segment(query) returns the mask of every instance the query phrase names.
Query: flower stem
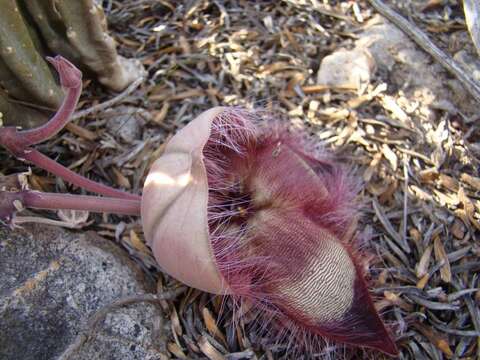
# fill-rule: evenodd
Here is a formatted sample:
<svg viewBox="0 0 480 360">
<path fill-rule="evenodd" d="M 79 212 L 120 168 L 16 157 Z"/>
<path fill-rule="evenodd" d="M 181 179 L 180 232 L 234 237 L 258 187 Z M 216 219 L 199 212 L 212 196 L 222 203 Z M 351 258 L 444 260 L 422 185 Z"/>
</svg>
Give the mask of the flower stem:
<svg viewBox="0 0 480 360">
<path fill-rule="evenodd" d="M 82 73 L 72 64 L 67 60 L 59 55 L 54 58 L 47 57 L 47 59 L 56 69 L 59 75 L 61 84 L 67 91 L 66 95 L 60 107 L 53 117 L 45 125 L 32 129 L 19 132 L 18 135 L 24 147 L 30 146 L 44 141 L 56 135 L 69 122 L 70 118 L 74 111 L 79 100 L 82 89 Z"/>
<path fill-rule="evenodd" d="M 126 215 L 140 216 L 140 201 L 134 200 L 81 195 L 64 194 L 54 193 L 46 193 L 35 191 L 10 192 L 0 191 L 0 204 L 11 204 L 10 208 L 14 208 L 18 211 L 20 203 L 24 207 L 31 208 L 57 210 L 61 209 L 76 210 L 81 210 L 93 212 L 99 212 L 112 213 Z"/>
<path fill-rule="evenodd" d="M 28 147 L 46 140 L 57 134 L 68 122 L 76 106 L 82 90 L 82 74 L 72 63 L 60 56 L 53 58 L 47 58 L 56 69 L 59 75 L 61 84 L 66 91 L 66 95 L 59 109 L 53 117 L 44 125 L 31 130 L 19 131 L 14 127 L 0 127 L 0 143 L 16 156 L 21 158 Z"/>
<path fill-rule="evenodd" d="M 141 196 L 122 191 L 91 180 L 74 172 L 53 160 L 42 154 L 36 150 L 32 149 L 25 152 L 23 156 L 24 159 L 49 172 L 61 178 L 70 183 L 89 191 L 106 196 L 122 199 L 128 199 L 137 201 L 141 201 Z"/>
</svg>

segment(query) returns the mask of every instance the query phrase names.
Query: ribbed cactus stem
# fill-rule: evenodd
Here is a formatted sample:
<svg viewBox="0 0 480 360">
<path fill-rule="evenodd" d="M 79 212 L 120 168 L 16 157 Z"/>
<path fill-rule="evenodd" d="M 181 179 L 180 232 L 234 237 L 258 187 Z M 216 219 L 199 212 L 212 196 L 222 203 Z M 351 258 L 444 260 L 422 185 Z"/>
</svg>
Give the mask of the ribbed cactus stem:
<svg viewBox="0 0 480 360">
<path fill-rule="evenodd" d="M 0 23 L 0 86 L 8 97 L 19 100 L 45 112 L 58 108 L 63 98 L 62 90 L 56 83 L 55 78 L 44 59 L 49 54 L 60 54 L 88 73 L 96 76 L 100 83 L 115 91 L 122 91 L 134 81 L 144 76 L 145 71 L 141 62 L 135 59 L 125 59 L 117 54 L 115 40 L 108 34 L 105 15 L 101 6 L 95 0 L 69 0 L 55 1 L 33 0 L 5 0 L 1 2 Z M 44 123 L 46 116 L 42 114 L 27 121 L 22 117 L 25 106 L 19 104 L 12 106 L 6 101 L 0 101 L 0 111 L 6 116 L 4 123 L 29 127 Z M 35 112 L 26 110 L 29 116 Z"/>
<path fill-rule="evenodd" d="M 39 34 L 50 51 L 57 54 L 60 54 L 76 64 L 81 64 L 81 60 L 78 53 L 68 41 L 65 30 L 66 26 L 63 22 L 61 15 L 55 8 L 55 3 L 48 1 L 27 0 L 29 1 L 22 1 L 22 3 L 31 16 Z"/>
<path fill-rule="evenodd" d="M 67 56 L 72 53 L 72 60 L 77 61 L 98 76 L 98 80 L 106 86 L 116 91 L 121 91 L 143 74 L 143 66 L 136 60 L 126 60 L 117 54 L 115 40 L 107 33 L 107 24 L 102 7 L 93 0 L 64 0 L 53 3 L 39 0 L 33 0 L 25 3 L 40 28 L 42 35 L 47 39 L 47 43 L 52 51 Z M 53 31 L 55 24 L 61 24 L 63 31 L 58 30 Z"/>
<path fill-rule="evenodd" d="M 36 110 L 16 103 L 12 101 L 4 91 L 0 90 L 0 103 L 1 123 L 5 126 L 16 125 L 25 128 L 30 128 L 34 126 L 40 122 L 43 122 L 49 118 L 46 115 Z"/>
<path fill-rule="evenodd" d="M 61 89 L 56 83 L 54 78 L 46 62 L 35 45 L 25 21 L 15 0 L 6 0 L 2 2 L 0 14 L 0 44 L 2 64 L 0 67 L 0 84 L 12 95 L 21 100 L 32 102 L 32 98 L 41 103 L 41 105 L 56 108 L 61 102 L 63 95 Z"/>
</svg>

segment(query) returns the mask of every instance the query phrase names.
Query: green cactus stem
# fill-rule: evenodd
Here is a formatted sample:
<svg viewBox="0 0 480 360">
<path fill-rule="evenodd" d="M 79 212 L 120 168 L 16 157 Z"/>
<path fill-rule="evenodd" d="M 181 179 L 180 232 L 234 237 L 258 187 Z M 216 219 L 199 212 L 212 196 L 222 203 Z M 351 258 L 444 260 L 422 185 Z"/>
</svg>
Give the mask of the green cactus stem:
<svg viewBox="0 0 480 360">
<path fill-rule="evenodd" d="M 62 91 L 56 83 L 52 73 L 48 65 L 36 47 L 17 3 L 13 0 L 3 0 L 0 15 L 0 47 L 2 63 L 0 75 L 0 84 L 8 93 L 21 100 L 32 102 L 33 98 L 39 104 L 53 108 L 58 107 L 63 97 Z"/>
<path fill-rule="evenodd" d="M 16 103 L 11 100 L 6 93 L 0 90 L 0 110 L 1 118 L 0 125 L 7 126 L 17 125 L 23 128 L 29 128 L 33 127 L 41 121 L 42 123 L 48 119 L 45 114 L 34 109 Z"/>
<path fill-rule="evenodd" d="M 117 54 L 115 40 L 107 33 L 107 23 L 102 7 L 93 0 L 60 0 L 56 1 L 30 0 L 22 0 L 38 27 L 50 50 L 54 53 L 59 54 L 69 59 L 79 67 L 96 75 L 100 83 L 116 91 L 121 91 L 142 74 L 143 70 L 140 63 L 134 60 L 126 60 Z"/>
<path fill-rule="evenodd" d="M 117 54 L 115 41 L 107 32 L 106 19 L 102 7 L 93 0 L 58 0 L 54 1 L 38 0 L 2 0 L 0 16 L 0 90 L 0 110 L 3 114 L 5 124 L 26 127 L 42 124 L 48 117 L 49 110 L 53 111 L 61 104 L 64 94 L 57 82 L 54 74 L 44 59 L 46 55 L 61 55 L 68 59 L 87 74 L 98 79 L 100 83 L 115 91 L 121 91 L 137 79 L 144 76 L 144 69 L 138 60 L 127 60 Z M 9 99 L 15 99 L 31 105 L 29 109 Z M 38 119 L 33 118 L 36 112 L 30 108 L 38 110 Z"/>
<path fill-rule="evenodd" d="M 38 1 L 34 0 L 30 1 L 21 0 L 20 2 L 23 6 L 25 10 L 25 13 L 29 14 L 31 18 L 46 46 L 53 54 L 60 54 L 74 63 L 81 63 L 80 57 L 77 51 L 69 44 L 66 34 L 66 27 L 60 14 L 56 9 L 53 1 Z"/>
</svg>

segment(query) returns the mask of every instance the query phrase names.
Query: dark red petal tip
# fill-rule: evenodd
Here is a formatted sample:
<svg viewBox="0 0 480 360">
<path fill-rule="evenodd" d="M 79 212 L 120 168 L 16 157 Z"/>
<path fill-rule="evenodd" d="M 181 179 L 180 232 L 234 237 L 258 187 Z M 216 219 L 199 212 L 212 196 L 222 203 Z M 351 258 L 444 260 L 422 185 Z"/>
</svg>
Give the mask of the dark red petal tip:
<svg viewBox="0 0 480 360">
<path fill-rule="evenodd" d="M 320 334 L 350 345 L 375 349 L 381 351 L 390 356 L 398 356 L 399 352 L 397 347 L 391 336 L 385 327 L 376 310 L 367 289 L 365 282 L 362 277 L 357 275 L 354 287 L 354 301 L 350 309 L 344 316 L 342 320 L 328 325 L 321 324 L 318 328 Z"/>
</svg>

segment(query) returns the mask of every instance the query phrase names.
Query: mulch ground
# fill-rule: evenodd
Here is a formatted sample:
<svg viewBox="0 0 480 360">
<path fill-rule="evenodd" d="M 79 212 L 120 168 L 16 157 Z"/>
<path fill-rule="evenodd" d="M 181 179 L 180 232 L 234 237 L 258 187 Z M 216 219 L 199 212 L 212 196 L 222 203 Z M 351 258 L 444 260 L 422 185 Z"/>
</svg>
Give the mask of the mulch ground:
<svg viewBox="0 0 480 360">
<path fill-rule="evenodd" d="M 376 13 L 366 1 L 183 1 L 104 1 L 110 29 L 119 45 L 119 54 L 142 61 L 148 73 L 145 81 L 113 105 L 111 111 L 96 112 L 75 120 L 68 130 L 38 148 L 72 169 L 89 177 L 139 193 L 150 164 L 162 152 L 162 145 L 168 137 L 203 111 L 215 105 L 241 105 L 249 108 L 262 107 L 306 129 L 353 166 L 364 185 L 360 197 L 364 204 L 362 230 L 370 238 L 368 248 L 372 255 L 369 276 L 378 309 L 392 329 L 404 359 L 480 358 L 480 286 L 478 277 L 480 248 L 477 240 L 480 228 L 480 131 L 471 114 L 436 108 L 433 116 L 426 116 L 398 86 L 390 86 L 387 74 L 376 74 L 363 94 L 347 89 L 315 87 L 317 74 L 322 58 L 339 48 L 351 48 L 360 30 Z M 251 316 L 234 323 L 228 300 L 219 319 L 223 299 L 190 289 L 173 302 L 165 302 L 165 308 L 170 321 L 166 337 L 165 358 L 289 359 L 285 344 L 260 339 L 250 329 Z M 461 5 L 455 1 L 404 1 L 397 10 L 421 27 L 437 45 L 453 55 L 449 40 L 452 34 L 467 33 Z M 157 280 L 159 290 L 175 288 L 179 283 L 160 272 L 145 244 L 138 218 L 90 215 L 96 221 L 85 227 L 122 244 L 151 277 Z M 131 115 L 141 124 L 138 137 L 130 140 L 121 139 L 118 131 L 106 126 L 109 116 L 119 116 L 125 105 L 141 109 Z M 88 109 L 115 96 L 106 92 L 94 82 L 88 80 L 78 109 Z M 49 191 L 76 190 L 35 169 L 30 181 L 33 188 Z M 382 354 L 357 351 L 335 352 L 327 349 L 314 358 L 385 358 Z M 7 173 L 25 169 L 23 163 L 8 159 L 0 168 Z M 377 91 L 385 82 L 386 90 Z"/>
</svg>

